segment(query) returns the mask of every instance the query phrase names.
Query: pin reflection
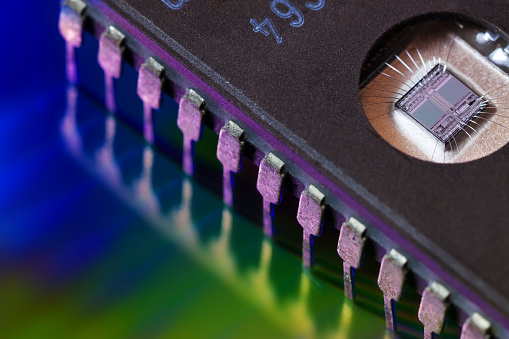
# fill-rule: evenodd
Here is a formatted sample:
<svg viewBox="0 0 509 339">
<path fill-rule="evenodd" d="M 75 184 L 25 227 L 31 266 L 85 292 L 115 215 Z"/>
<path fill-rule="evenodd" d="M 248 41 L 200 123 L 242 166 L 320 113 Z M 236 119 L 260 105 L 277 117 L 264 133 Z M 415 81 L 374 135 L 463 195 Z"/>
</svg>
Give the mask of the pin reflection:
<svg viewBox="0 0 509 339">
<path fill-rule="evenodd" d="M 76 156 L 80 156 L 82 151 L 82 143 L 80 135 L 77 128 L 76 118 L 77 106 L 77 98 L 78 94 L 77 89 L 75 85 L 68 85 L 66 94 L 67 100 L 67 105 L 65 113 L 60 125 L 60 129 L 63 137 L 65 140 L 68 148 L 71 153 Z"/>
<path fill-rule="evenodd" d="M 135 180 L 133 186 L 134 191 L 138 200 L 144 208 L 145 212 L 151 215 L 155 214 L 160 213 L 159 206 L 156 195 L 152 187 L 152 172 L 154 161 L 154 153 L 152 149 L 148 146 L 146 146 L 143 152 L 143 162 L 142 173 L 139 179 Z"/>
<path fill-rule="evenodd" d="M 114 155 L 113 144 L 115 136 L 116 128 L 116 121 L 112 115 L 108 115 L 105 122 L 105 129 L 106 133 L 104 145 L 96 152 L 96 159 L 98 164 L 100 168 L 103 172 L 106 178 L 109 182 L 116 183 L 120 180 L 120 171 L 114 159 Z"/>
</svg>

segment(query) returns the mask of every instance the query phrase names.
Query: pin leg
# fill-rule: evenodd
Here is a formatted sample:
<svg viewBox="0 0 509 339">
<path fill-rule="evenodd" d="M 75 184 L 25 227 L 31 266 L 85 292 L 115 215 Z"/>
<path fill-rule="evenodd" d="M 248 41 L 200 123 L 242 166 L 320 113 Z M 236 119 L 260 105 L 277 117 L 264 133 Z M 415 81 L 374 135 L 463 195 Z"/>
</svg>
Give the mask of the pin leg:
<svg viewBox="0 0 509 339">
<path fill-rule="evenodd" d="M 424 331 L 424 339 L 433 339 L 435 338 L 435 334 L 432 331 L 425 328 Z"/>
<path fill-rule="evenodd" d="M 114 78 L 107 73 L 105 73 L 105 101 L 106 107 L 110 113 L 115 113 L 116 111 L 115 93 L 114 86 Z"/>
<path fill-rule="evenodd" d="M 177 120 L 177 124 L 183 134 L 183 169 L 186 174 L 193 175 L 194 171 L 193 158 L 193 142 L 201 139 L 202 128 L 203 124 L 203 117 L 205 113 L 204 107 L 205 103 L 204 99 L 193 90 L 188 88 L 185 95 L 181 98 Z"/>
<path fill-rule="evenodd" d="M 266 236 L 271 237 L 272 237 L 274 233 L 273 220 L 273 204 L 268 201 L 265 199 L 263 199 L 263 222 L 264 232 Z"/>
<path fill-rule="evenodd" d="M 308 231 L 304 228 L 303 229 L 303 234 L 302 253 L 303 267 L 308 268 L 306 269 L 311 269 L 314 260 L 313 249 L 313 235 Z"/>
<path fill-rule="evenodd" d="M 396 250 L 392 249 L 383 257 L 380 268 L 378 279 L 378 284 L 384 295 L 384 306 L 387 329 L 393 333 L 396 329 L 396 318 L 395 301 L 401 300 L 407 273 L 407 265 L 408 259 Z"/>
<path fill-rule="evenodd" d="M 155 143 L 153 123 L 153 109 L 159 109 L 160 107 L 162 90 L 164 67 L 151 57 L 146 62 L 141 65 L 138 78 L 137 91 L 138 95 L 143 102 L 144 116 L 143 132 L 145 140 L 150 144 Z"/>
<path fill-rule="evenodd" d="M 143 127 L 144 133 L 144 137 L 147 142 L 151 144 L 153 144 L 155 140 L 153 126 L 153 120 L 152 107 L 146 103 L 144 103 L 144 123 Z"/>
<path fill-rule="evenodd" d="M 324 204 L 325 195 L 321 192 L 313 185 L 309 185 L 300 195 L 299 204 L 297 215 L 297 219 L 303 230 L 302 259 L 303 268 L 311 269 L 313 264 L 313 242 L 314 236 L 319 236 L 321 233 L 323 221 L 323 215 L 325 207 Z"/>
<path fill-rule="evenodd" d="M 105 104 L 107 109 L 112 113 L 116 113 L 116 108 L 114 84 L 114 79 L 120 78 L 122 70 L 122 64 L 125 41 L 125 35 L 122 33 L 114 26 L 109 26 L 101 36 L 99 40 L 98 62 L 104 72 L 105 86 Z"/>
<path fill-rule="evenodd" d="M 183 169 L 186 174 L 190 176 L 194 174 L 193 150 L 194 147 L 192 139 L 188 138 L 184 135 L 183 150 Z"/>
<path fill-rule="evenodd" d="M 66 42 L 66 74 L 69 84 L 76 84 L 78 79 L 77 72 L 77 68 L 75 54 L 75 48 L 79 48 L 82 43 L 83 19 L 87 5 L 82 0 L 69 0 L 62 2 L 58 24 L 60 33 Z"/>
<path fill-rule="evenodd" d="M 267 236 L 272 237 L 274 233 L 273 220 L 273 205 L 281 203 L 283 184 L 285 175 L 283 171 L 285 163 L 272 153 L 270 153 L 260 162 L 257 184 L 257 188 L 263 198 L 263 221 L 264 231 Z"/>
<path fill-rule="evenodd" d="M 229 170 L 223 167 L 223 199 L 224 203 L 228 206 L 233 206 L 233 173 Z"/>
<path fill-rule="evenodd" d="M 435 281 L 430 284 L 424 291 L 422 296 L 418 314 L 418 318 L 424 325 L 424 339 L 430 339 L 434 338 L 434 333 L 442 333 L 445 325 L 446 312 L 449 305 L 448 298 L 449 300 L 450 292 L 442 285 Z"/>
<path fill-rule="evenodd" d="M 386 324 L 387 329 L 393 332 L 396 330 L 395 313 L 395 301 L 390 298 L 391 297 L 384 296 L 384 305 Z"/>
<path fill-rule="evenodd" d="M 345 295 L 348 299 L 353 300 L 354 296 L 354 270 L 348 263 L 344 262 L 343 261 L 344 281 L 344 289 Z"/>
<path fill-rule="evenodd" d="M 233 173 L 239 173 L 241 166 L 241 161 L 244 143 L 243 139 L 245 131 L 232 121 L 228 121 L 222 128 L 219 135 L 217 150 L 216 156 L 223 166 L 223 200 L 226 205 L 233 206 L 233 186 L 234 182 Z"/>
<path fill-rule="evenodd" d="M 361 268 L 363 251 L 366 239 L 365 237 L 366 227 L 353 217 L 342 225 L 338 241 L 337 252 L 343 261 L 344 279 L 344 287 L 346 298 L 353 299 L 355 295 L 354 290 L 354 268 Z"/>
</svg>

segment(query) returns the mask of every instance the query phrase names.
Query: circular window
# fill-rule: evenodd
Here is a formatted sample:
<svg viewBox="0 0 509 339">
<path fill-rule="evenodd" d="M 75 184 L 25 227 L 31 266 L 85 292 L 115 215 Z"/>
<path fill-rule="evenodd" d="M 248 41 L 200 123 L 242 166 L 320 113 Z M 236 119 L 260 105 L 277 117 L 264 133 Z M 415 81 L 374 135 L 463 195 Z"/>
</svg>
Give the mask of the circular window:
<svg viewBox="0 0 509 339">
<path fill-rule="evenodd" d="M 415 158 L 438 163 L 463 163 L 487 156 L 509 143 L 509 44 L 501 36 L 473 23 L 463 21 L 439 19 L 431 19 L 409 25 L 391 33 L 373 48 L 364 65 L 360 94 L 361 100 L 366 116 L 377 133 L 395 148 Z"/>
</svg>

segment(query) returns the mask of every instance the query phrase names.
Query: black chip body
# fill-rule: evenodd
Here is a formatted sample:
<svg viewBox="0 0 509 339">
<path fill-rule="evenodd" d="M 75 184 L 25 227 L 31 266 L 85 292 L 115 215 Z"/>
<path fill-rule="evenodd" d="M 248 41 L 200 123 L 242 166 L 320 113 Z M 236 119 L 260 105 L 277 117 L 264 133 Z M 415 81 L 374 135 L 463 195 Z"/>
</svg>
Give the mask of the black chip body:
<svg viewBox="0 0 509 339">
<path fill-rule="evenodd" d="M 106 0 L 90 0 L 91 4 L 106 16 L 102 25 L 115 24 L 135 39 L 139 54 L 144 58 L 155 56 L 171 67 L 168 76 L 186 86 L 194 88 L 213 104 L 209 108 L 247 128 L 246 138 L 263 146 L 263 150 L 277 153 L 288 162 L 287 171 L 298 173 L 305 184 L 314 184 L 331 192 L 330 200 L 345 216 L 354 216 L 387 236 L 386 247 L 397 247 L 415 259 L 413 268 L 431 267 L 434 275 L 473 300 L 491 317 L 505 326 L 509 324 L 509 266 L 506 261 L 509 256 L 506 238 L 509 221 L 509 150 L 507 146 L 486 158 L 459 165 L 442 165 L 411 158 L 393 148 L 378 136 L 365 117 L 359 98 L 359 85 L 364 79 L 363 64 L 372 47 L 391 30 L 435 13 L 440 18 L 452 13 L 482 23 L 508 39 L 507 0 L 494 0 L 489 5 L 478 1 L 409 0 L 405 1 L 324 1 L 301 1 L 237 0 L 216 1 Z M 480 110 L 480 96 L 451 73 L 438 66 L 427 75 L 398 102 L 397 106 L 443 143 L 449 142 Z M 292 3 L 291 8 L 280 3 Z M 303 187 L 295 181 L 293 187 Z"/>
</svg>

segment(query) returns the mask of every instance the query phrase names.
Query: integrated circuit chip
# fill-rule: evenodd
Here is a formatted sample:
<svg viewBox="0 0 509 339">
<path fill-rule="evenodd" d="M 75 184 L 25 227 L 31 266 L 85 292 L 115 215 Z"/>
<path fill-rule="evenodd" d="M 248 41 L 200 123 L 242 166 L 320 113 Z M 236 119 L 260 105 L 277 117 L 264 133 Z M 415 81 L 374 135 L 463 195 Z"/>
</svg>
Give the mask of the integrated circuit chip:
<svg viewBox="0 0 509 339">
<path fill-rule="evenodd" d="M 457 78 L 449 72 L 442 65 L 438 64 L 429 72 L 396 103 L 396 107 L 402 110 L 414 119 L 442 142 L 447 143 L 479 112 L 483 105 L 479 95 L 473 91 Z"/>
<path fill-rule="evenodd" d="M 508 33 L 507 10 L 507 0 L 495 0 L 490 6 L 471 0 L 461 5 L 433 1 L 381 2 L 356 6 L 339 1 L 314 0 L 302 2 L 282 0 L 222 1 L 148 0 L 66 0 L 61 16 L 61 34 L 66 38 L 69 81 L 81 85 L 76 69 L 85 74 L 89 70 L 75 66 L 74 52 L 82 40 L 72 38 L 90 33 L 97 39 L 106 81 L 104 97 L 107 110 L 119 116 L 134 116 L 143 121 L 143 135 L 150 146 L 165 148 L 153 131 L 169 129 L 168 125 L 152 119 L 152 110 L 159 108 L 160 95 L 171 96 L 179 105 L 176 132 L 170 139 L 183 138 L 181 159 L 185 172 L 199 176 L 193 169 L 193 143 L 199 144 L 203 126 L 219 134 L 218 153 L 223 169 L 223 194 L 226 205 L 234 205 L 232 173 L 251 175 L 261 205 L 248 207 L 260 212 L 266 236 L 272 236 L 278 211 L 273 205 L 294 201 L 300 228 L 303 266 L 312 271 L 314 237 L 320 236 L 333 264 L 342 261 L 345 294 L 353 299 L 355 288 L 352 277 L 365 252 L 382 263 L 378 282 L 383 292 L 388 330 L 396 330 L 395 305 L 405 284 L 422 295 L 419 312 L 426 338 L 442 331 L 446 316 L 467 330 L 480 313 L 498 333 L 509 337 L 509 285 L 505 283 L 509 268 L 503 259 L 508 256 L 508 246 L 498 239 L 507 231 L 508 153 L 505 129 L 501 138 L 483 137 L 506 126 L 493 120 L 504 115 L 480 111 L 489 93 L 495 94 L 491 100 L 505 97 L 509 76 L 474 58 L 457 58 L 456 47 L 476 43 L 475 37 L 486 29 L 470 23 L 455 24 L 461 18 L 475 18 Z M 443 166 L 423 162 L 421 158 L 394 151 L 375 124 L 398 141 L 412 141 L 413 130 L 404 135 L 391 127 L 398 125 L 401 112 L 388 111 L 396 105 L 437 139 L 404 147 L 440 160 Z M 120 66 L 140 72 L 136 88 L 145 108 L 126 107 L 127 113 L 111 104 L 117 100 L 127 103 L 129 91 L 115 93 L 115 81 L 129 80 L 117 72 Z M 424 34 L 382 81 L 368 81 L 415 37 L 420 29 L 405 25 L 411 17 L 422 21 Z M 449 143 L 474 117 L 480 119 L 471 141 L 440 150 L 439 141 Z M 447 160 L 465 155 L 470 146 L 479 148 L 482 159 L 465 165 L 445 166 Z M 397 69 L 420 72 L 419 60 L 427 73 L 406 90 L 407 76 Z M 466 75 L 460 79 L 439 62 L 444 60 Z M 490 46 L 466 46 L 479 57 Z M 242 157 L 251 162 L 251 172 L 238 168 Z M 251 191 L 238 185 L 234 196 L 250 196 Z M 354 100 L 369 84 L 373 92 Z M 155 117 L 169 117 L 164 107 Z M 414 122 L 406 118 L 400 130 Z M 403 28 L 388 35 L 388 28 Z M 452 45 L 456 31 L 460 31 L 456 44 Z M 482 73 L 481 82 L 471 77 Z M 476 93 L 462 79 L 475 86 Z M 490 152 L 482 151 L 485 141 Z"/>
</svg>

